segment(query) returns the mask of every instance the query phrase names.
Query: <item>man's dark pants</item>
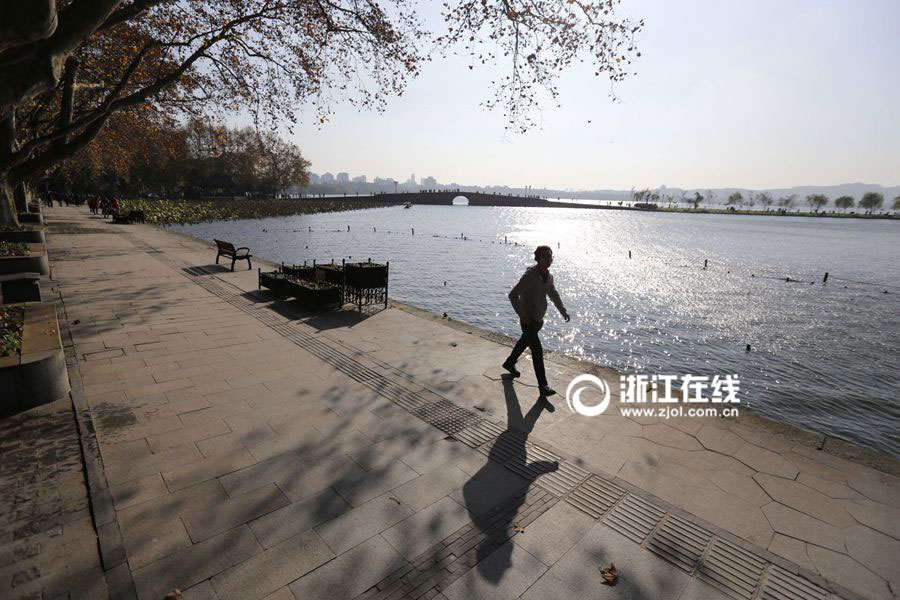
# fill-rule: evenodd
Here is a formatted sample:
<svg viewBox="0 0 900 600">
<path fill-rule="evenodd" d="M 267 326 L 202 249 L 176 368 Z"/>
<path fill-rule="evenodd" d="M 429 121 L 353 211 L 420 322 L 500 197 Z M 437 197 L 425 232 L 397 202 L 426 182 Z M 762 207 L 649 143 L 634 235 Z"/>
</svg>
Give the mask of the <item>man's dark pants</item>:
<svg viewBox="0 0 900 600">
<path fill-rule="evenodd" d="M 523 353 L 527 347 L 531 350 L 533 366 L 539 387 L 547 387 L 547 382 L 543 359 L 543 352 L 541 343 L 538 334 L 543 325 L 542 321 L 536 322 L 532 321 L 527 325 L 522 325 L 522 334 L 513 349 L 511 354 L 506 362 L 511 365 L 515 363 Z"/>
</svg>

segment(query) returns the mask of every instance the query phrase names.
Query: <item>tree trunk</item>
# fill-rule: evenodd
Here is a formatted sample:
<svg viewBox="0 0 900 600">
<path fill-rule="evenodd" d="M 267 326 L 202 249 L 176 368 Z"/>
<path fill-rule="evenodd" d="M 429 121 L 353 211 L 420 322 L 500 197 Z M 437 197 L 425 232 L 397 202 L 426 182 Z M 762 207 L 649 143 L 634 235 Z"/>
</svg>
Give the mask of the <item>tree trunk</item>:
<svg viewBox="0 0 900 600">
<path fill-rule="evenodd" d="M 6 178 L 0 176 L 0 225 L 18 225 L 18 221 L 14 198 L 13 189 Z"/>
<path fill-rule="evenodd" d="M 24 182 L 18 182 L 13 184 L 14 196 L 14 201 L 15 207 L 18 212 L 29 212 L 29 208 L 28 205 L 33 198 L 31 187 Z"/>
<path fill-rule="evenodd" d="M 14 191 L 14 187 L 9 180 L 8 173 L 0 173 L 0 225 L 18 225 L 17 214 Z M 0 114 L 0 157 L 8 156 L 13 151 L 15 143 L 15 126 L 14 113 Z"/>
</svg>

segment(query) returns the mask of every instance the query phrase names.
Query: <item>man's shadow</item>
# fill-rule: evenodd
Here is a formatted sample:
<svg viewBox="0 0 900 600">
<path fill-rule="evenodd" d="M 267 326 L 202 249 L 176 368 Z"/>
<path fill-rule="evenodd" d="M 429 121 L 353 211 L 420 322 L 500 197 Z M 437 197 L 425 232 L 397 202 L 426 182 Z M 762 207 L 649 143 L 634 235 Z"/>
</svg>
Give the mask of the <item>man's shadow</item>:
<svg viewBox="0 0 900 600">
<path fill-rule="evenodd" d="M 559 465 L 556 461 L 538 461 L 528 464 L 525 443 L 537 420 L 548 404 L 541 398 L 523 415 L 511 380 L 505 379 L 503 383 L 508 416 L 507 429 L 495 441 L 489 454 L 489 460 L 463 487 L 463 496 L 476 528 L 487 536 L 476 548 L 477 570 L 483 578 L 495 584 L 501 580 L 507 569 L 511 567 L 512 544 L 507 544 L 514 526 L 514 522 L 519 509 L 525 500 L 527 490 L 540 475 L 557 470 Z M 507 465 L 515 467 L 516 475 L 501 465 Z M 521 474 L 526 466 L 531 474 L 527 477 Z M 491 561 L 483 561 L 492 554 Z"/>
</svg>

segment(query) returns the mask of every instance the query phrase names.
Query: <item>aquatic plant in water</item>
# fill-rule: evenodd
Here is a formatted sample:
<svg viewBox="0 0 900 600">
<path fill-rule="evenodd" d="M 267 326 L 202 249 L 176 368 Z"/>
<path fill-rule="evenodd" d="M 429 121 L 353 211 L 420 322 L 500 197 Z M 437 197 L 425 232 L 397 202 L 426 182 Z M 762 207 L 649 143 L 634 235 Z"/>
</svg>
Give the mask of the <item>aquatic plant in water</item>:
<svg viewBox="0 0 900 600">
<path fill-rule="evenodd" d="M 249 199 L 233 200 L 203 200 L 131 199 L 121 201 L 121 211 L 143 210 L 147 222 L 162 224 L 180 224 L 224 220 L 255 219 L 278 216 L 344 211 L 385 206 L 392 203 L 351 198 Z"/>
</svg>

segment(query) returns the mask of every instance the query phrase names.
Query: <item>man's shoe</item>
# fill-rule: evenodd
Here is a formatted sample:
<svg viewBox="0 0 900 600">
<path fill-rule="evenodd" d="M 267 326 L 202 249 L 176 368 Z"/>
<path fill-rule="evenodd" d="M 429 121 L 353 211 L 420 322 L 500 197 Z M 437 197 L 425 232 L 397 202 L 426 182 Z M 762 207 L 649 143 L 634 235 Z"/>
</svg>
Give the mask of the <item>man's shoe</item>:
<svg viewBox="0 0 900 600">
<path fill-rule="evenodd" d="M 544 385 L 539 388 L 540 394 L 544 398 L 555 395 L 556 391 L 548 386 Z"/>
<path fill-rule="evenodd" d="M 519 371 L 515 368 L 514 364 L 511 364 L 507 362 L 503 362 L 502 366 L 513 378 L 517 378 L 521 375 Z"/>
</svg>

